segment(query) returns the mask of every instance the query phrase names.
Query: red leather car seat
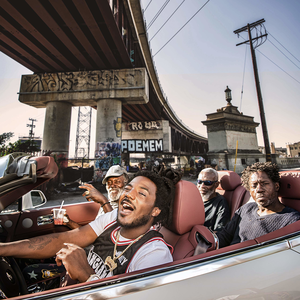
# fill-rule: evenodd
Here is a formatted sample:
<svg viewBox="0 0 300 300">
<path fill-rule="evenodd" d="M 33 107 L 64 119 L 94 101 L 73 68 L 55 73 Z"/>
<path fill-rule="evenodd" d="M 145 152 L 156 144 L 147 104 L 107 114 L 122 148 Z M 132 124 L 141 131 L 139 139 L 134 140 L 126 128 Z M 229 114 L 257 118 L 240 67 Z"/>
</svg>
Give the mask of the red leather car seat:
<svg viewBox="0 0 300 300">
<path fill-rule="evenodd" d="M 231 211 L 231 218 L 232 218 L 236 210 L 244 204 L 249 200 L 250 196 L 249 192 L 242 186 L 242 182 L 240 176 L 236 173 L 232 171 L 225 171 L 221 170 L 223 171 L 218 171 L 220 185 L 218 186 L 216 191 L 220 194 L 224 196 L 228 203 L 229 207 Z"/>
<path fill-rule="evenodd" d="M 205 220 L 205 214 L 203 202 L 200 194 L 195 184 L 188 181 L 181 180 L 176 185 L 176 190 L 173 208 L 173 217 L 171 225 L 168 227 L 162 227 L 160 231 L 163 235 L 166 242 L 173 246 L 173 259 L 177 260 L 188 257 L 193 256 L 195 248 L 197 244 L 196 237 L 196 232 L 198 232 L 208 241 L 213 245 L 207 251 L 213 250 L 215 247 L 215 242 L 214 237 L 210 230 L 203 225 Z"/>
<path fill-rule="evenodd" d="M 294 170 L 290 171 L 286 171 L 280 172 L 280 181 L 279 198 L 284 205 L 291 207 L 299 211 L 300 213 L 300 170 Z"/>
</svg>

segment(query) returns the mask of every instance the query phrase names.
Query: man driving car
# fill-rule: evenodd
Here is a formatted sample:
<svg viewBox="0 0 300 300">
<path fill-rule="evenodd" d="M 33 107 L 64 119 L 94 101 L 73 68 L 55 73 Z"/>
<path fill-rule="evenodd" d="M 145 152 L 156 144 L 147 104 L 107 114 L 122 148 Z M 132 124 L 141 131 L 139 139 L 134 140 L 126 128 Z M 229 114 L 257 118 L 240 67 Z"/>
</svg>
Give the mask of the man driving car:
<svg viewBox="0 0 300 300">
<path fill-rule="evenodd" d="M 153 225 L 157 223 L 166 223 L 169 219 L 169 210 L 174 198 L 175 189 L 174 182 L 153 172 L 145 171 L 140 171 L 135 176 L 126 186 L 120 198 L 118 209 L 102 215 L 89 224 L 70 231 L 57 233 L 14 242 L 0 244 L 0 256 L 13 256 L 23 258 L 30 258 L 43 259 L 56 255 L 57 265 L 63 264 L 71 278 L 80 282 L 103 278 L 122 273 L 129 272 L 173 261 L 172 256 L 160 233 L 153 229 Z M 91 244 L 93 245 L 87 257 L 83 248 Z"/>
</svg>

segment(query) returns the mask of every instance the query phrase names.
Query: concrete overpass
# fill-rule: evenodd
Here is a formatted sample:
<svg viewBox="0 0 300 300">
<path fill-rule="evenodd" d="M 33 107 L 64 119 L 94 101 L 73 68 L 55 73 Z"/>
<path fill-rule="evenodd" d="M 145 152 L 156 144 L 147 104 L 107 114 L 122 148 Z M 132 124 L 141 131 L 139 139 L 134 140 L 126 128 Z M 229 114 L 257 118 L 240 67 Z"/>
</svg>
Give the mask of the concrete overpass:
<svg viewBox="0 0 300 300">
<path fill-rule="evenodd" d="M 142 12 L 139 0 L 21 0 L 15 1 L 1 0 L 1 31 L 0 50 L 32 71 L 34 75 L 22 75 L 19 101 L 35 107 L 46 107 L 46 114 L 42 149 L 53 151 L 64 156 L 68 156 L 71 110 L 72 106 L 90 106 L 97 108 L 96 155 L 100 157 L 104 146 L 116 151 L 122 143 L 123 152 L 155 152 L 174 155 L 204 155 L 207 151 L 207 139 L 185 126 L 170 106 L 161 88 L 150 50 Z"/>
</svg>

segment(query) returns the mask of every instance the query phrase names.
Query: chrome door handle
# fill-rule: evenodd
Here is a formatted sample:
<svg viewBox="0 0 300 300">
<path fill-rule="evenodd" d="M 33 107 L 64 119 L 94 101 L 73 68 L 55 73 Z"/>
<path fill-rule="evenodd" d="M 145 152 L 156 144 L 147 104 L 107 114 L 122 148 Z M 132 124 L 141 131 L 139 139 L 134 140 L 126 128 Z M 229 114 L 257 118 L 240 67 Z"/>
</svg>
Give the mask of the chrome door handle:
<svg viewBox="0 0 300 300">
<path fill-rule="evenodd" d="M 37 224 L 38 226 L 43 225 L 45 225 L 50 224 L 54 222 L 53 219 L 53 214 L 47 214 L 49 215 L 39 216 L 37 219 Z"/>
</svg>

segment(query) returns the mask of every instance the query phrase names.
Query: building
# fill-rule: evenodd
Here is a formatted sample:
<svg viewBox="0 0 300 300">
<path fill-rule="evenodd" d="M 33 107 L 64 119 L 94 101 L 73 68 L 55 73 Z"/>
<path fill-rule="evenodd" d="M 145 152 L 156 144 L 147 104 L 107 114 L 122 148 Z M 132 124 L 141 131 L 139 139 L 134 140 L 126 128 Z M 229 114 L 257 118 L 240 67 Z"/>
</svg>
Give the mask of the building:
<svg viewBox="0 0 300 300">
<path fill-rule="evenodd" d="M 31 141 L 30 144 L 30 146 L 32 146 L 36 149 L 40 149 L 37 151 L 35 150 L 34 152 L 39 152 L 41 148 L 42 140 L 41 138 L 37 137 L 29 137 L 31 136 L 27 137 L 25 136 L 23 137 L 19 137 L 19 141 L 22 143 L 27 143 L 25 142 Z M 28 149 L 29 151 L 31 150 L 29 149 Z"/>
<path fill-rule="evenodd" d="M 216 165 L 219 170 L 225 169 L 229 170 L 233 170 L 239 173 L 247 166 L 257 162 L 265 162 L 265 156 L 259 151 L 257 139 L 256 128 L 259 124 L 259 123 L 254 122 L 253 117 L 244 115 L 239 111 L 237 107 L 231 104 L 231 91 L 228 87 L 225 91 L 227 104 L 226 106 L 219 109 L 213 113 L 207 114 L 207 120 L 201 122 L 207 126 L 208 140 L 208 161 L 214 168 Z"/>
<path fill-rule="evenodd" d="M 300 142 L 298 142 L 291 144 L 287 144 L 287 153 L 288 157 L 300 157 Z"/>
</svg>

